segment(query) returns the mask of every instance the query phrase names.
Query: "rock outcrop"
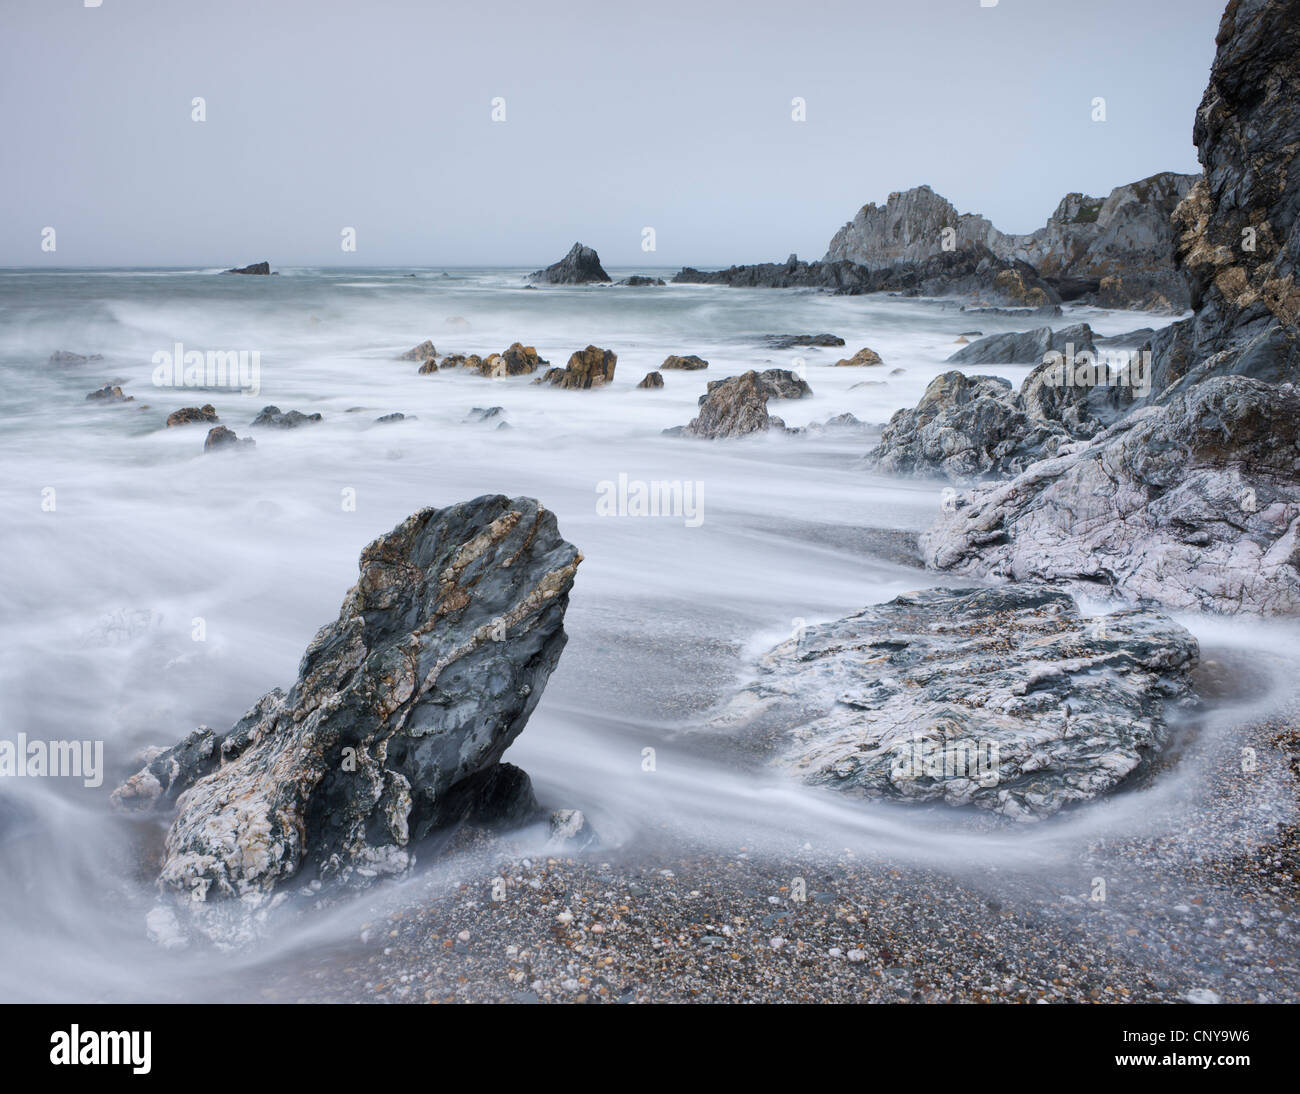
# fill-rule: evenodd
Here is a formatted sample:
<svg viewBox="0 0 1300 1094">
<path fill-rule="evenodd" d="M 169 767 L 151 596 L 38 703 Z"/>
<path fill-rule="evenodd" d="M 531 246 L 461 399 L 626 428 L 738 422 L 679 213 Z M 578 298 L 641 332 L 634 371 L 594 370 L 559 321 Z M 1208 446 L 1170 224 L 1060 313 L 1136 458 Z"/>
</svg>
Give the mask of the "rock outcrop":
<svg viewBox="0 0 1300 1094">
<path fill-rule="evenodd" d="M 1191 633 L 1154 611 L 1132 610 L 1086 619 L 1068 595 L 1039 585 L 1021 584 L 990 589 L 935 589 L 905 595 L 836 622 L 807 627 L 760 659 L 758 678 L 728 706 L 714 728 L 775 741 L 775 765 L 806 781 L 860 797 L 981 807 L 1016 821 L 1035 820 L 1111 792 L 1141 770 L 1167 741 L 1167 705 L 1191 700 L 1189 677 L 1200 653 Z"/>
<path fill-rule="evenodd" d="M 526 776 L 499 761 L 535 708 L 566 641 L 563 619 L 580 554 L 558 532 L 554 516 L 533 499 L 487 496 L 445 508 L 421 510 L 363 549 L 357 585 L 347 594 L 337 620 L 321 629 L 308 648 L 291 691 L 270 691 L 224 735 L 202 727 L 176 746 L 159 754 L 113 795 L 121 807 L 176 806 L 178 813 L 166 840 L 160 883 L 168 910 L 220 942 L 240 942 L 256 928 L 251 916 L 268 909 L 275 895 L 315 883 L 360 885 L 407 870 L 422 839 L 474 810 L 493 816 L 527 815 L 532 799 Z"/>
<path fill-rule="evenodd" d="M 258 275 L 270 275 L 271 271 L 269 262 L 264 261 L 262 262 L 254 263 L 241 268 L 234 268 L 228 269 L 222 272 L 229 274 Z"/>
<path fill-rule="evenodd" d="M 680 356 L 676 355 L 668 355 L 660 366 L 661 370 L 700 370 L 708 368 L 708 362 L 697 355 Z"/>
<path fill-rule="evenodd" d="M 541 367 L 550 363 L 541 358 L 534 347 L 515 342 L 501 354 L 493 354 L 481 360 L 477 368 L 481 375 L 492 377 L 500 377 L 524 375 L 535 372 Z"/>
<path fill-rule="evenodd" d="M 566 256 L 560 261 L 530 275 L 529 280 L 536 282 L 555 284 L 572 284 L 609 283 L 611 279 L 601 266 L 598 254 L 595 250 L 576 242 Z"/>
<path fill-rule="evenodd" d="M 1027 235 L 1005 234 L 983 216 L 958 213 L 953 205 L 926 185 L 890 195 L 884 205 L 867 204 L 832 239 L 823 263 L 847 261 L 873 269 L 922 264 L 945 253 L 987 250 L 1001 260 L 1027 263 L 1052 286 L 1061 299 L 1083 299 L 1109 307 L 1143 307 L 1180 310 L 1189 304 L 1188 286 L 1174 264 L 1175 228 L 1170 217 L 1198 177 L 1167 172 L 1115 188 L 1106 199 L 1074 193 L 1063 198 L 1043 228 Z"/>
<path fill-rule="evenodd" d="M 984 576 L 1064 582 L 1128 599 L 1217 612 L 1286 615 L 1300 613 L 1300 391 L 1235 376 L 1211 378 L 1164 404 L 1136 410 L 1086 445 L 1032 466 L 1008 482 L 961 495 L 921 539 L 924 561 L 933 568 Z"/>
<path fill-rule="evenodd" d="M 638 389 L 654 389 L 663 388 L 665 385 L 664 379 L 661 373 L 657 371 L 651 371 L 636 385 Z"/>
<path fill-rule="evenodd" d="M 554 368 L 534 382 L 547 384 L 569 389 L 587 389 L 603 386 L 613 380 L 618 356 L 612 351 L 590 345 L 572 354 L 564 369 Z"/>
</svg>

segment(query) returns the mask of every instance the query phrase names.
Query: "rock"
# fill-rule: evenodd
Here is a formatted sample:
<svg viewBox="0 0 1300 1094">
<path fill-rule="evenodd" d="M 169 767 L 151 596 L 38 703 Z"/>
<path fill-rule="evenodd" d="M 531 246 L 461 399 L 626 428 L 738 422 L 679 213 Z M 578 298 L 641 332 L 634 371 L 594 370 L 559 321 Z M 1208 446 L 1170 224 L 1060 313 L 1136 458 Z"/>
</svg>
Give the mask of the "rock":
<svg viewBox="0 0 1300 1094">
<path fill-rule="evenodd" d="M 115 403 L 134 401 L 134 397 L 126 395 L 121 387 L 116 385 L 107 384 L 101 388 L 84 396 L 87 401 L 93 401 Z"/>
<path fill-rule="evenodd" d="M 603 269 L 596 251 L 579 243 L 575 243 L 564 259 L 530 275 L 530 280 L 554 284 L 569 284 L 608 283 L 611 279 Z"/>
<path fill-rule="evenodd" d="M 277 406 L 271 405 L 263 408 L 250 424 L 254 426 L 263 426 L 281 428 L 295 428 L 301 425 L 320 422 L 322 418 L 321 413 L 306 414 L 293 410 L 286 412 L 281 412 Z"/>
<path fill-rule="evenodd" d="M 1297 389 L 1234 376 L 1209 379 L 1162 405 L 1140 408 L 1092 441 L 1035 466 L 1005 483 L 964 494 L 921 540 L 924 559 L 931 567 L 969 574 L 1071 583 L 1094 592 L 1107 591 L 1122 598 L 1215 612 L 1293 615 L 1300 611 L 1300 398 Z"/>
<path fill-rule="evenodd" d="M 375 419 L 375 423 L 379 424 L 384 423 L 393 423 L 407 420 L 408 416 L 400 412 L 394 412 L 379 417 Z"/>
<path fill-rule="evenodd" d="M 1064 427 L 1034 422 L 1017 406 L 1010 382 L 997 377 L 981 375 L 969 376 L 953 370 L 934 379 L 915 408 L 897 411 L 881 432 L 880 443 L 865 458 L 875 470 L 917 476 L 940 476 L 961 484 L 1018 472 L 1070 439 Z"/>
<path fill-rule="evenodd" d="M 769 347 L 775 349 L 786 349 L 798 347 L 837 347 L 846 345 L 844 339 L 830 334 L 795 334 L 793 335 L 765 335 L 763 341 Z"/>
<path fill-rule="evenodd" d="M 1016 584 L 990 589 L 934 589 L 911 593 L 838 621 L 805 628 L 760 659 L 758 680 L 740 693 L 717 721 L 716 729 L 776 739 L 774 765 L 805 780 L 859 797 L 977 806 L 1016 821 L 1032 821 L 1111 792 L 1145 767 L 1167 740 L 1167 706 L 1192 699 L 1189 679 L 1200 652 L 1190 632 L 1155 611 L 1134 610 L 1085 619 L 1069 595 L 1040 585 Z"/>
<path fill-rule="evenodd" d="M 800 398 L 811 393 L 811 387 L 788 370 L 772 369 L 762 373 L 751 370 L 739 376 L 708 382 L 706 393 L 699 400 L 699 414 L 688 425 L 666 432 L 672 435 L 683 435 L 709 439 L 738 436 L 775 429 L 781 431 L 787 430 L 783 420 L 768 414 L 767 403 L 770 398 Z"/>
<path fill-rule="evenodd" d="M 205 440 L 204 447 L 205 452 L 221 449 L 245 446 L 253 446 L 255 443 L 252 438 L 240 438 L 231 430 L 223 426 L 216 426 L 210 430 Z"/>
<path fill-rule="evenodd" d="M 957 365 L 1014 364 L 1040 364 L 1050 351 L 1066 352 L 1067 346 L 1072 346 L 1075 353 L 1096 352 L 1093 333 L 1089 325 L 1082 323 L 1063 328 L 1055 332 L 1048 326 L 1025 332 L 990 335 L 957 351 L 947 359 L 947 363 Z"/>
<path fill-rule="evenodd" d="M 617 359 L 615 352 L 590 345 L 584 349 L 573 353 L 564 369 L 553 368 L 535 382 L 571 389 L 588 389 L 604 385 L 613 380 Z"/>
<path fill-rule="evenodd" d="M 83 355 L 63 350 L 56 350 L 48 360 L 48 364 L 58 364 L 63 365 L 84 363 L 104 360 L 101 354 Z"/>
<path fill-rule="evenodd" d="M 494 406 L 489 408 L 474 407 L 463 421 L 468 422 L 482 422 L 504 418 L 505 411 L 503 407 L 499 406 Z"/>
<path fill-rule="evenodd" d="M 171 427 L 194 423 L 214 423 L 220 420 L 212 404 L 205 404 L 201 407 L 186 407 L 173 412 L 169 415 L 166 421 L 166 426 Z"/>
<path fill-rule="evenodd" d="M 664 387 L 664 379 L 661 373 L 657 371 L 650 371 L 637 385 L 637 389 L 655 389 Z"/>
<path fill-rule="evenodd" d="M 618 283 L 620 285 L 633 287 L 662 286 L 666 283 L 661 279 L 643 276 L 641 275 L 633 275 Z"/>
<path fill-rule="evenodd" d="M 462 329 L 468 329 L 472 325 L 463 317 L 457 316 L 447 317 L 444 321 L 446 325 L 456 327 Z"/>
<path fill-rule="evenodd" d="M 538 367 L 550 363 L 540 357 L 535 348 L 515 342 L 503 354 L 491 355 L 478 366 L 478 371 L 483 375 L 491 377 L 523 375 L 537 371 Z"/>
<path fill-rule="evenodd" d="M 224 273 L 231 274 L 256 275 L 269 275 L 271 272 L 269 262 L 263 261 L 264 262 L 254 263 L 241 268 L 232 268 L 224 271 Z"/>
<path fill-rule="evenodd" d="M 846 412 L 828 418 L 823 422 L 812 422 L 803 430 L 796 430 L 793 432 L 804 432 L 813 434 L 836 433 L 861 433 L 868 432 L 870 427 L 850 413 Z"/>
<path fill-rule="evenodd" d="M 1113 278 L 1108 306 L 1154 306 L 1161 299 L 1176 311 L 1188 305 L 1187 284 L 1174 265 L 1175 229 L 1170 219 L 1175 208 L 1196 181 L 1196 176 L 1165 172 L 1114 189 L 1105 200 L 1076 193 L 1065 195 L 1044 227 L 1027 235 L 1004 234 L 982 216 L 958 213 L 951 203 L 926 186 L 890 195 L 884 206 L 868 204 L 833 237 L 823 262 L 848 261 L 874 269 L 921 264 L 944 254 L 945 238 L 955 252 L 987 250 L 998 259 L 1027 264 L 1052 287 L 1055 298 L 1098 303 L 1103 279 Z"/>
<path fill-rule="evenodd" d="M 664 370 L 699 370 L 708 368 L 708 362 L 696 355 L 681 356 L 669 355 L 659 367 Z"/>
<path fill-rule="evenodd" d="M 423 375 L 435 374 L 441 367 L 449 367 L 444 363 L 450 359 L 444 356 L 442 365 L 433 357 L 423 362 L 418 370 L 418 374 Z"/>
<path fill-rule="evenodd" d="M 481 366 L 481 359 L 477 357 L 472 358 L 477 363 L 471 366 L 471 358 L 465 355 L 458 354 L 444 356 L 438 364 L 438 369 L 446 369 L 472 367 L 476 369 Z M 422 374 L 428 366 L 428 361 L 420 368 Z"/>
<path fill-rule="evenodd" d="M 853 357 L 836 361 L 836 367 L 869 367 L 883 364 L 881 357 L 874 351 L 864 346 Z"/>
<path fill-rule="evenodd" d="M 436 348 L 430 339 L 425 341 L 400 354 L 397 359 L 401 360 L 425 362 L 437 356 Z"/>
<path fill-rule="evenodd" d="M 565 853 L 586 849 L 596 841 L 595 833 L 582 811 L 571 809 L 552 811 L 550 818 L 550 845 L 552 849 Z"/>
<path fill-rule="evenodd" d="M 225 735 L 202 729 L 158 756 L 113 795 L 119 807 L 177 804 L 178 813 L 166 840 L 159 885 L 172 908 L 201 932 L 226 944 L 243 942 L 257 930 L 252 915 L 266 910 L 289 882 L 312 900 L 309 883 L 361 885 L 408 869 L 421 840 L 476 809 L 493 815 L 526 815 L 533 806 L 526 776 L 498 765 L 503 752 L 523 730 L 565 645 L 563 618 L 580 554 L 558 534 L 554 516 L 532 499 L 486 496 L 445 508 L 421 510 L 363 549 L 358 584 L 347 594 L 337 620 L 321 629 L 308 647 L 292 690 L 269 692 Z"/>
</svg>

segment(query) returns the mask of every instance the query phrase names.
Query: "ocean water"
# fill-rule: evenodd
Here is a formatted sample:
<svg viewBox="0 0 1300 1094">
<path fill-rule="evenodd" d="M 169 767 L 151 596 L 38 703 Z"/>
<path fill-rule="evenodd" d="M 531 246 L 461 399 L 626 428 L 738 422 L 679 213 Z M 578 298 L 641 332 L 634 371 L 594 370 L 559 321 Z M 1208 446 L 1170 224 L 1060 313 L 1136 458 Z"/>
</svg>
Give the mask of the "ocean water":
<svg viewBox="0 0 1300 1094">
<path fill-rule="evenodd" d="M 171 744 L 201 723 L 224 730 L 270 687 L 289 687 L 310 637 L 336 614 L 363 546 L 416 510 L 492 493 L 537 496 L 584 554 L 566 622 L 571 641 L 532 721 L 506 757 L 530 772 L 544 805 L 584 809 L 609 848 L 651 838 L 668 823 L 729 846 L 799 839 L 881 851 L 953 868 L 976 858 L 1014 866 L 1103 834 L 1177 822 L 1179 805 L 1205 777 L 1194 748 L 1137 806 L 1123 796 L 1021 832 L 974 835 L 900 807 L 864 807 L 699 750 L 699 727 L 745 678 L 753 657 L 805 622 L 833 619 L 914 588 L 957 581 L 920 572 L 882 547 L 879 532 L 920 531 L 935 517 L 944 484 L 875 476 L 861 464 L 873 438 L 856 434 L 772 436 L 712 444 L 661 435 L 691 418 L 706 382 L 753 368 L 800 368 L 815 395 L 771 405 L 793 427 L 847 412 L 874 426 L 917 400 L 964 332 L 1026 329 L 1028 320 L 963 313 L 952 303 L 703 286 L 523 288 L 522 270 L 286 269 L 277 277 L 221 277 L 211 270 L 0 271 L 0 651 L 0 739 L 95 740 L 104 744 L 104 784 L 91 788 L 74 779 L 0 779 L 0 999 L 205 997 L 204 977 L 232 956 L 159 950 L 144 933 L 153 880 L 141 852 L 160 824 L 114 816 L 107 799 L 145 746 Z M 428 337 L 442 353 L 495 353 L 520 340 L 557 366 L 590 342 L 619 354 L 615 382 L 600 391 L 565 391 L 448 371 L 425 377 L 396 355 Z M 1297 677 L 1292 627 L 1184 617 L 1208 651 L 1225 651 L 1252 665 L 1254 686 L 1221 705 L 1199 729 L 1206 739 L 1287 700 Z M 155 386 L 155 354 L 183 348 L 258 353 L 258 393 Z M 689 483 L 697 510 L 670 516 L 601 515 L 602 483 Z M 169 411 L 207 402 L 254 448 L 204 455 L 205 427 L 162 428 Z M 266 404 L 323 415 L 323 423 L 290 431 L 248 428 Z M 634 388 L 668 353 L 703 355 L 707 371 L 666 373 L 663 390 Z M 1087 321 L 1105 335 L 1152 323 L 1151 317 L 1076 308 L 1062 322 Z M 845 348 L 770 350 L 765 333 L 837 333 Z M 88 391 L 119 382 L 135 402 L 107 406 L 84 401 Z M 873 369 L 831 367 L 865 345 L 886 362 Z M 466 420 L 473 408 L 497 406 L 510 426 Z M 70 366 L 47 362 L 61 348 L 104 359 Z M 275 940 L 237 959 L 251 965 L 277 957 Z M 642 771 L 643 749 L 657 749 L 654 776 Z M 989 369 L 1019 384 L 1028 367 Z M 354 929 L 336 916 L 321 931 Z"/>
</svg>

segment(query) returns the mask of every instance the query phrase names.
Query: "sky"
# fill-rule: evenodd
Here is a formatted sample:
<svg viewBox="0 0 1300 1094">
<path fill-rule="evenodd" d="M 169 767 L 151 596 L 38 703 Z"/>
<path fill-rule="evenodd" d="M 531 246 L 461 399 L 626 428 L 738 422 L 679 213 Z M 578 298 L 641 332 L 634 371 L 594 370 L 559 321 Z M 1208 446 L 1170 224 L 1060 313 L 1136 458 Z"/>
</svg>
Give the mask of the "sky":
<svg viewBox="0 0 1300 1094">
<path fill-rule="evenodd" d="M 1095 195 L 1162 170 L 1198 171 L 1191 126 L 1208 74 L 1224 0 L 995 0 L 710 0 L 177 0 L 37 0 L 0 0 L 0 266 L 228 266 L 266 259 L 278 266 L 540 266 L 559 259 L 577 239 L 597 249 L 607 267 L 707 265 L 822 257 L 832 234 L 864 204 L 922 183 L 1008 232 L 1032 232 L 1071 190 Z M 1096 98 L 1105 99 L 1105 121 L 1094 120 Z M 343 251 L 348 228 L 355 231 L 355 250 Z M 41 249 L 53 227 L 55 251 Z"/>
</svg>

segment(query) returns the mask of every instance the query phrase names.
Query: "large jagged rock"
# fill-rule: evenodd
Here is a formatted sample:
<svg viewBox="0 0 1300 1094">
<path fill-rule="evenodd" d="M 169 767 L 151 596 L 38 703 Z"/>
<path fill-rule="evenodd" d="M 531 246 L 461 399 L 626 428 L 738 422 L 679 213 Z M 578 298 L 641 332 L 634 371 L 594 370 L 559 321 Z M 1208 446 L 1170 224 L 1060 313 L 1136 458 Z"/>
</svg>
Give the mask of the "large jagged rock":
<svg viewBox="0 0 1300 1094">
<path fill-rule="evenodd" d="M 498 764 L 504 751 L 524 728 L 566 643 L 563 619 L 580 554 L 558 532 L 554 516 L 533 499 L 486 496 L 445 508 L 421 510 L 363 549 L 357 585 L 348 592 L 337 620 L 321 629 L 307 649 L 292 690 L 269 692 L 225 735 L 202 728 L 152 761 L 113 795 L 118 805 L 140 807 L 176 803 L 179 813 L 167 837 L 159 887 L 210 936 L 228 941 L 246 936 L 247 913 L 266 908 L 281 886 L 315 881 L 357 884 L 407 869 L 420 840 L 471 810 L 518 813 L 528 783 Z"/>
<path fill-rule="evenodd" d="M 931 567 L 975 575 L 1066 582 L 1131 599 L 1217 612 L 1292 615 L 1300 611 L 1300 393 L 1291 385 L 1280 386 L 1236 376 L 1210 378 L 1163 405 L 1140 408 L 1091 442 L 1033 466 L 1008 482 L 962 495 L 921 540 L 923 558 Z"/>
<path fill-rule="evenodd" d="M 668 435 L 715 439 L 739 436 L 771 430 L 788 431 L 783 420 L 768 413 L 767 404 L 769 399 L 797 399 L 812 395 L 811 387 L 791 370 L 771 369 L 760 372 L 751 370 L 743 374 L 708 383 L 706 393 L 699 398 L 699 414 L 689 424 L 663 431 Z"/>
<path fill-rule="evenodd" d="M 776 765 L 808 782 L 857 796 L 982 807 L 1014 820 L 1034 820 L 1108 793 L 1140 770 L 1167 740 L 1166 704 L 1190 699 L 1189 674 L 1198 660 L 1198 644 L 1188 631 L 1156 612 L 1137 610 L 1084 619 L 1068 594 L 1041 586 L 1024 584 L 988 589 L 934 589 L 906 595 L 835 622 L 805 628 L 760 659 L 758 679 L 735 698 L 714 726 L 772 743 Z"/>
<path fill-rule="evenodd" d="M 1043 228 L 1027 235 L 1005 234 L 981 215 L 959 214 L 953 205 L 926 185 L 890 195 L 884 205 L 867 204 L 832 239 L 823 263 L 849 261 L 874 269 L 920 264 L 944 253 L 945 242 L 957 251 L 988 249 L 1001 260 L 1026 262 L 1051 283 L 1063 299 L 1082 298 L 1105 306 L 1180 309 L 1189 304 L 1188 284 L 1174 266 L 1175 229 L 1170 216 L 1198 177 L 1167 172 L 1116 188 L 1104 199 L 1073 193 L 1063 198 Z M 1102 301 L 1103 280 L 1108 280 L 1107 299 Z"/>
<path fill-rule="evenodd" d="M 591 345 L 572 354 L 564 369 L 552 368 L 535 382 L 571 389 L 588 389 L 607 385 L 614 377 L 618 356 L 612 351 Z"/>
<path fill-rule="evenodd" d="M 609 283 L 611 279 L 601 266 L 598 254 L 595 250 L 576 242 L 566 256 L 560 261 L 530 275 L 530 281 L 554 284 L 570 284 Z"/>
<path fill-rule="evenodd" d="M 1044 377 L 1052 367 L 1045 364 L 1030 374 L 1017 394 L 1007 379 L 950 371 L 933 379 L 915 408 L 897 410 L 881 432 L 880 442 L 866 457 L 868 465 L 879 471 L 922 477 L 941 477 L 961 485 L 1020 473 L 1039 460 L 1049 458 L 1073 442 L 1094 435 L 1100 424 L 1087 407 L 1088 389 L 1048 384 Z"/>
<path fill-rule="evenodd" d="M 1157 332 L 1152 343 L 1156 399 L 1171 396 L 1211 376 L 1242 374 L 1275 383 L 1300 380 L 1300 286 L 1295 282 L 1300 261 L 1300 172 L 1295 165 L 1300 136 L 1300 0 L 1233 0 L 1225 11 L 1216 40 L 1218 47 L 1207 88 L 1197 113 L 1193 134 L 1205 173 L 1177 210 L 1178 259 L 1189 278 L 1195 317 Z"/>
<path fill-rule="evenodd" d="M 271 271 L 269 262 L 263 260 L 262 262 L 254 263 L 241 268 L 233 268 L 225 270 L 224 273 L 231 274 L 254 275 L 270 275 Z"/>
</svg>

